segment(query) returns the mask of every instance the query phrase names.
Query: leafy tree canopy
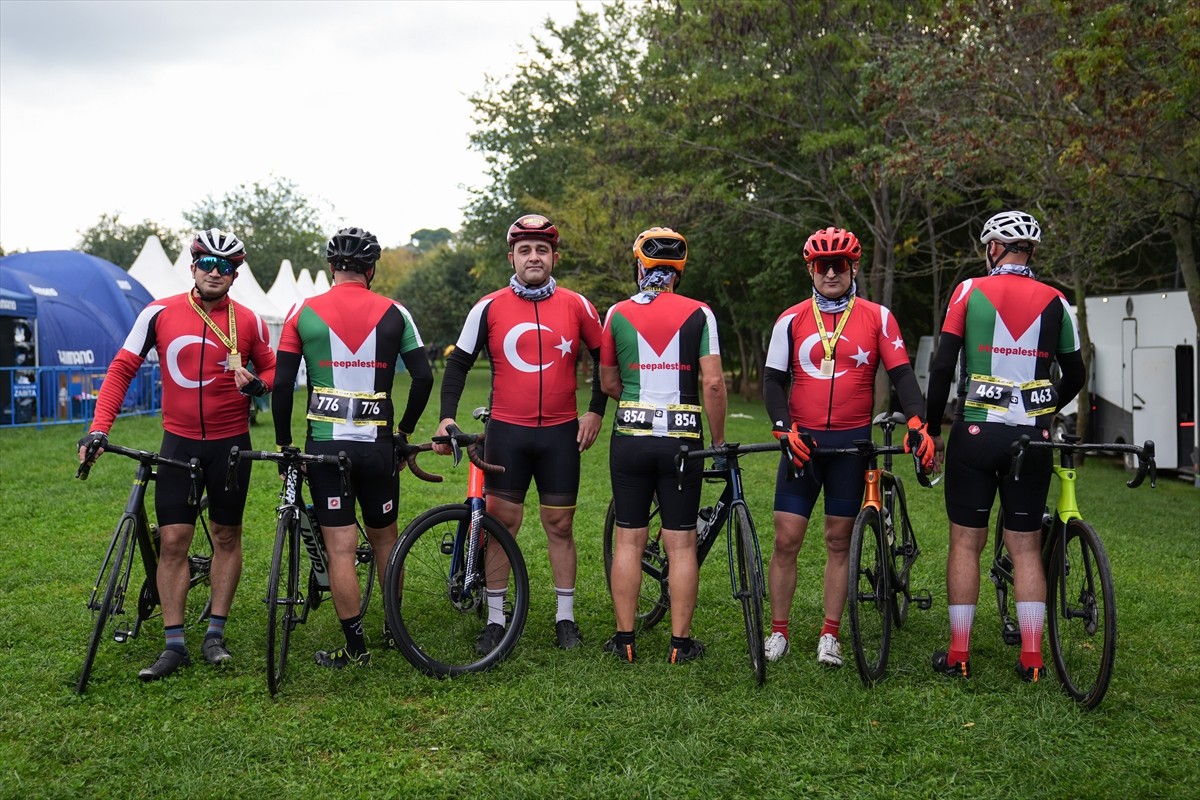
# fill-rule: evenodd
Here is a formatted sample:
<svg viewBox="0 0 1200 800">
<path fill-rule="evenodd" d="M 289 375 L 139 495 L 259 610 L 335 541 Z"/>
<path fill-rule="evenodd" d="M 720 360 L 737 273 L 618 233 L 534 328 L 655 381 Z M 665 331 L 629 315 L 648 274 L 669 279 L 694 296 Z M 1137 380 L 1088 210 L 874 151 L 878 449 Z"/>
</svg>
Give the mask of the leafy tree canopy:
<svg viewBox="0 0 1200 800">
<path fill-rule="evenodd" d="M 143 248 L 149 235 L 154 235 L 159 238 L 168 257 L 174 260 L 179 254 L 181 247 L 181 233 L 148 219 L 133 225 L 126 225 L 120 221 L 120 212 L 102 214 L 99 220 L 85 231 L 81 231 L 77 249 L 116 264 L 126 270 L 130 268 Z"/>
</svg>

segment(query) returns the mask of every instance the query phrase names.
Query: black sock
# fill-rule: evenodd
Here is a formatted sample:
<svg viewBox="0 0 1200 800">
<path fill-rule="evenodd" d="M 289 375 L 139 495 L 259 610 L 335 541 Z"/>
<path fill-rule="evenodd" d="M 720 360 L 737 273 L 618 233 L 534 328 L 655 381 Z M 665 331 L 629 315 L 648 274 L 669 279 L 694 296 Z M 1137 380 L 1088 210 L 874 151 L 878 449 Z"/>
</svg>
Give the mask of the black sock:
<svg viewBox="0 0 1200 800">
<path fill-rule="evenodd" d="M 366 651 L 361 615 L 356 615 L 348 619 L 343 619 L 341 622 L 346 641 L 346 648 L 348 653 L 353 656 L 358 656 Z"/>
<path fill-rule="evenodd" d="M 684 648 L 689 646 L 691 642 L 691 637 L 679 637 L 672 635 L 671 638 L 671 648 Z"/>
<path fill-rule="evenodd" d="M 616 631 L 614 637 L 614 642 L 619 646 L 629 645 L 634 643 L 634 631 Z"/>
</svg>

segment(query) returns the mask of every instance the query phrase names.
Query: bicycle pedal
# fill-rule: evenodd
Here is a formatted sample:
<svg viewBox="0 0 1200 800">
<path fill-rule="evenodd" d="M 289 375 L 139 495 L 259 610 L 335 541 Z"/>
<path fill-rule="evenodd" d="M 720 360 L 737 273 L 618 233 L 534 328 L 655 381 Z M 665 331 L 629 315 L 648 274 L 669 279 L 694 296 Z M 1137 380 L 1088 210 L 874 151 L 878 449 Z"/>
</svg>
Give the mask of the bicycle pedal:
<svg viewBox="0 0 1200 800">
<path fill-rule="evenodd" d="M 1021 637 L 1019 628 L 1012 620 L 1006 619 L 1002 622 L 1002 638 L 1006 645 L 1015 646 L 1021 644 Z"/>
<path fill-rule="evenodd" d="M 923 591 L 913 594 L 911 598 L 919 610 L 929 610 L 932 606 L 933 600 L 931 594 L 928 590 L 923 590 Z"/>
<path fill-rule="evenodd" d="M 114 630 L 113 635 L 113 640 L 118 643 L 124 644 L 130 639 L 130 631 L 124 630 Z"/>
<path fill-rule="evenodd" d="M 443 555 L 452 555 L 454 544 L 453 538 L 446 536 L 448 537 L 444 537 L 440 545 L 440 550 Z"/>
</svg>

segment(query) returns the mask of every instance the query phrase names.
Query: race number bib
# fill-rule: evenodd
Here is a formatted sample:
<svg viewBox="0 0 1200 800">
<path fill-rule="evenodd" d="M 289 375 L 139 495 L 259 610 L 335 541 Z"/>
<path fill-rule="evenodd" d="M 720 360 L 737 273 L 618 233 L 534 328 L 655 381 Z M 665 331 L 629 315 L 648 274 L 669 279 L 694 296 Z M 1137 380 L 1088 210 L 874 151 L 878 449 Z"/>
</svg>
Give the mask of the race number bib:
<svg viewBox="0 0 1200 800">
<path fill-rule="evenodd" d="M 654 417 L 659 410 L 654 404 L 647 404 L 630 401 L 621 401 L 618 405 L 616 420 L 616 430 L 620 433 L 628 435 L 652 435 L 654 431 Z"/>
<path fill-rule="evenodd" d="M 1050 381 L 1042 379 L 1023 383 L 1019 387 L 1024 404 L 1026 415 L 1031 417 L 1054 413 L 1057 409 L 1057 393 Z"/>
<path fill-rule="evenodd" d="M 331 388 L 314 388 L 309 401 L 307 418 L 314 421 L 362 426 L 386 426 L 391 412 L 391 403 L 385 392 L 369 393 L 348 392 Z"/>
<path fill-rule="evenodd" d="M 673 404 L 667 407 L 667 435 L 676 438 L 692 438 L 699 439 L 701 435 L 700 428 L 701 405 Z"/>
<path fill-rule="evenodd" d="M 653 435 L 677 438 L 699 439 L 701 435 L 701 406 L 688 404 L 671 404 L 664 407 L 653 404 L 623 401 L 618 404 L 615 429 L 619 434 L 644 436 Z"/>
<path fill-rule="evenodd" d="M 967 394 L 964 403 L 966 407 L 986 409 L 991 411 L 1006 412 L 1010 410 L 1011 405 L 1017 401 L 1014 391 L 1014 385 L 1010 382 L 998 377 L 971 374 Z"/>
</svg>

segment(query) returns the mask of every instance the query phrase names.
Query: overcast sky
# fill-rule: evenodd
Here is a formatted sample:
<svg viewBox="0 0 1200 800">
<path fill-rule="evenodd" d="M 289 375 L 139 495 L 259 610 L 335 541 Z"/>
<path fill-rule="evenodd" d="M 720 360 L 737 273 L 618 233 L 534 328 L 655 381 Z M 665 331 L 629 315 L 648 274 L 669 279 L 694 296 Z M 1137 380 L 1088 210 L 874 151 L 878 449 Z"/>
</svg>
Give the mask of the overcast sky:
<svg viewBox="0 0 1200 800">
<path fill-rule="evenodd" d="M 574 19 L 577 10 L 570 0 L 426 0 L 350 2 L 179 2 L 67 2 L 0 0 L 0 245 L 6 250 L 71 249 L 103 213 L 119 212 L 125 225 L 150 219 L 173 228 L 185 227 L 181 214 L 210 195 L 218 199 L 241 184 L 281 177 L 293 180 L 304 194 L 333 206 L 334 222 L 367 227 L 388 247 L 403 243 L 419 228 L 459 227 L 470 189 L 485 186 L 483 156 L 469 149 L 468 136 L 474 128 L 468 96 L 484 89 L 486 76 L 510 76 L 549 16 L 562 25 Z"/>
</svg>

